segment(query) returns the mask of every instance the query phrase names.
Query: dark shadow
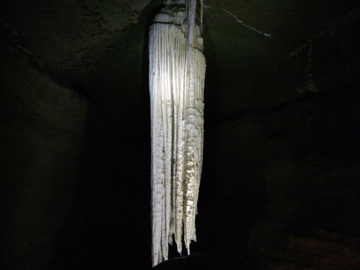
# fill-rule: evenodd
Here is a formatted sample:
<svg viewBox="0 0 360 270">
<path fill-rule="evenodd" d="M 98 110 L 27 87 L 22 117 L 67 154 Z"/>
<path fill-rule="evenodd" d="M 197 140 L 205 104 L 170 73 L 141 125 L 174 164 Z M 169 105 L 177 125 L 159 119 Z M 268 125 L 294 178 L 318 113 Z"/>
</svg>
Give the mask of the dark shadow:
<svg viewBox="0 0 360 270">
<path fill-rule="evenodd" d="M 151 267 L 150 190 L 150 112 L 148 88 L 148 72 L 147 39 L 147 34 L 150 22 L 148 19 L 157 7 L 152 5 L 142 11 L 139 23 L 131 28 L 126 36 L 127 41 L 126 46 L 119 46 L 103 56 L 99 63 L 96 72 L 83 79 L 87 84 L 81 86 L 91 93 L 93 89 L 103 89 L 103 96 L 92 99 L 89 105 L 80 160 L 78 177 L 75 187 L 73 212 L 62 227 L 58 237 L 56 250 L 52 261 L 46 269 L 147 269 Z M 127 70 L 121 69 L 128 66 Z"/>
</svg>

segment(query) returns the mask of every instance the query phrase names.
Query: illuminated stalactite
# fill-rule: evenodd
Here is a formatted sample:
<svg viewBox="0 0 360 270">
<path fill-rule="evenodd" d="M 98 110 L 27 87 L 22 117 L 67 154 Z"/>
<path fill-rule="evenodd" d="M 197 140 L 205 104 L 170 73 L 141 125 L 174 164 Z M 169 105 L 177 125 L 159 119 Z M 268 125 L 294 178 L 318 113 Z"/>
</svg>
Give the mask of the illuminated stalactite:
<svg viewBox="0 0 360 270">
<path fill-rule="evenodd" d="M 168 259 L 168 243 L 172 244 L 174 236 L 178 252 L 182 252 L 182 241 L 190 254 L 190 244 L 192 240 L 196 241 L 195 220 L 202 165 L 203 143 L 203 112 L 204 108 L 203 97 L 205 70 L 205 60 L 202 50 L 201 26 L 202 18 L 202 2 L 198 3 L 194 0 L 171 1 L 167 0 L 165 6 L 155 18 L 150 30 L 149 49 L 150 69 L 149 74 L 150 80 L 152 155 L 151 175 L 152 193 L 152 256 L 153 266 Z"/>
</svg>

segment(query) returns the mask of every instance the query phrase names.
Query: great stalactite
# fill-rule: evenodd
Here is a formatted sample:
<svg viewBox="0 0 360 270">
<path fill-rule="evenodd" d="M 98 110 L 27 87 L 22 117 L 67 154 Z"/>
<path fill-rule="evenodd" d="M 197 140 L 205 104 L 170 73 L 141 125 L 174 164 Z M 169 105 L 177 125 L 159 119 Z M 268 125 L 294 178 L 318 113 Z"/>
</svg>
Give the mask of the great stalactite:
<svg viewBox="0 0 360 270">
<path fill-rule="evenodd" d="M 203 54 L 202 23 L 202 1 L 192 0 L 167 0 L 164 7 L 156 16 L 150 29 L 149 42 L 149 57 L 150 67 L 149 72 L 150 86 L 152 154 L 151 175 L 152 199 L 152 262 L 154 266 L 167 259 L 169 246 L 175 237 L 178 253 L 182 253 L 183 241 L 189 255 L 191 240 L 196 241 L 195 219 L 197 212 L 197 205 L 203 158 L 204 118 L 204 98 L 205 58 Z"/>
</svg>

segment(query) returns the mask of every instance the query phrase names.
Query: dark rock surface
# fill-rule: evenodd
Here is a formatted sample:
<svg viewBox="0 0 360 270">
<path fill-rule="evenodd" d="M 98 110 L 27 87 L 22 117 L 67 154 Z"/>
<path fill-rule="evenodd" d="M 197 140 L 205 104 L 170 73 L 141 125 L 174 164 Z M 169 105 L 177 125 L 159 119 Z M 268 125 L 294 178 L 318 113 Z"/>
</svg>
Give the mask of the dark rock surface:
<svg viewBox="0 0 360 270">
<path fill-rule="evenodd" d="M 360 139 L 360 28 L 359 1 L 328 0 L 308 1 L 292 0 L 210 1 L 205 1 L 204 35 L 207 70 L 205 94 L 205 140 L 204 165 L 197 220 L 198 242 L 192 244 L 191 251 L 203 253 L 169 261 L 157 267 L 165 269 L 281 269 L 360 269 L 359 219 Z M 153 17 L 163 4 L 161 0 L 41 1 L 12 0 L 0 2 L 0 269 L 62 270 L 81 269 L 150 269 L 150 113 L 148 87 L 147 31 Z M 179 256 L 171 247 L 170 258 Z M 234 17 L 257 31 L 245 26 Z"/>
<path fill-rule="evenodd" d="M 1 160 L 0 164 L 1 190 L 0 222 L 1 269 L 40 269 L 48 262 L 55 247 L 55 240 L 61 225 L 66 217 L 70 214 L 73 202 L 73 186 L 78 163 L 78 157 L 81 146 L 84 122 L 86 117 L 87 101 L 73 91 L 62 87 L 55 83 L 51 79 L 34 68 L 29 62 L 29 58 L 16 48 L 9 46 L 2 46 L 1 57 L 1 91 L 0 96 L 1 118 Z"/>
<path fill-rule="evenodd" d="M 353 27 L 359 23 L 359 11 L 350 14 L 323 32 L 276 66 L 275 79 L 281 84 L 273 92 L 281 91 L 284 99 L 281 104 L 278 99 L 273 99 L 267 105 L 273 112 L 267 116 L 267 163 L 263 171 L 263 175 L 269 202 L 266 214 L 261 221 L 256 224 L 252 230 L 249 242 L 252 251 L 257 254 L 264 265 L 271 269 L 356 269 L 360 268 L 359 251 L 359 234 L 360 214 L 358 209 L 360 188 L 359 183 L 360 175 L 359 171 L 360 101 L 359 93 L 360 85 L 358 80 L 360 71 L 358 63 L 358 49 L 353 50 L 349 54 L 349 48 L 359 48 L 359 30 Z"/>
</svg>

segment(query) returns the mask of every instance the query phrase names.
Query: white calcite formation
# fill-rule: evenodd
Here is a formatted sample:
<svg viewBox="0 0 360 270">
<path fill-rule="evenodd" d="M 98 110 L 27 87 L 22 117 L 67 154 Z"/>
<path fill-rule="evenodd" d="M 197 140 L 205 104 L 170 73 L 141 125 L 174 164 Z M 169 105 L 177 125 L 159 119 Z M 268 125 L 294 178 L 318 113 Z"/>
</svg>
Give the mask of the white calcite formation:
<svg viewBox="0 0 360 270">
<path fill-rule="evenodd" d="M 152 192 L 152 261 L 154 266 L 163 261 L 168 259 L 168 245 L 172 244 L 174 236 L 178 252 L 182 252 L 183 240 L 189 254 L 191 240 L 196 241 L 195 221 L 202 165 L 203 147 L 204 97 L 205 60 L 202 50 L 201 26 L 202 4 L 195 0 L 167 1 L 165 6 L 155 18 L 150 30 L 149 50 L 150 66 L 149 75 L 150 79 L 151 119 L 152 153 L 151 178 Z"/>
</svg>

